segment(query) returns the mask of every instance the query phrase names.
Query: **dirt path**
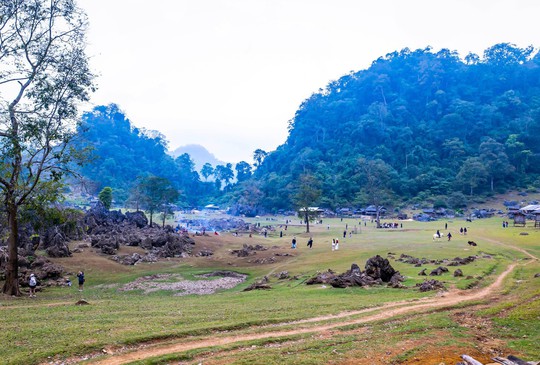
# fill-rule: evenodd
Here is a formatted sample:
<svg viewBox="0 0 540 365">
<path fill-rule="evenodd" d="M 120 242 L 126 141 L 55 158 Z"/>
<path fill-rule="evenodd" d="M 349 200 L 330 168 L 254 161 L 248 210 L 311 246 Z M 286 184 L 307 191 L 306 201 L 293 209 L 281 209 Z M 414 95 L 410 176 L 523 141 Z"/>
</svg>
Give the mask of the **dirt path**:
<svg viewBox="0 0 540 365">
<path fill-rule="evenodd" d="M 483 238 L 483 239 L 492 243 L 494 243 L 498 245 L 504 246 L 520 252 L 524 254 L 534 260 L 540 260 L 540 259 L 527 251 L 526 250 L 516 246 L 507 244 L 504 243 L 496 240 L 484 237 Z"/>
<path fill-rule="evenodd" d="M 344 320 L 337 323 L 317 325 L 311 327 L 252 334 L 242 334 L 234 336 L 216 337 L 186 342 L 186 339 L 181 339 L 176 343 L 164 345 L 151 345 L 131 352 L 114 354 L 107 358 L 94 362 L 96 364 L 105 364 L 114 365 L 125 364 L 130 362 L 173 353 L 178 353 L 190 350 L 215 346 L 226 345 L 252 340 L 265 339 L 319 332 L 335 329 L 343 326 L 366 323 L 387 319 L 400 315 L 452 306 L 463 302 L 482 299 L 494 293 L 501 285 L 503 281 L 514 268 L 515 263 L 506 268 L 491 285 L 482 289 L 466 292 L 455 290 L 442 296 L 414 302 L 398 302 L 379 307 L 341 313 L 337 315 L 318 317 L 292 323 L 286 323 L 282 325 L 289 325 L 297 323 L 305 323 L 344 318 L 372 312 L 376 313 L 357 319 Z M 278 325 L 257 327 L 259 329 L 275 329 Z"/>
</svg>

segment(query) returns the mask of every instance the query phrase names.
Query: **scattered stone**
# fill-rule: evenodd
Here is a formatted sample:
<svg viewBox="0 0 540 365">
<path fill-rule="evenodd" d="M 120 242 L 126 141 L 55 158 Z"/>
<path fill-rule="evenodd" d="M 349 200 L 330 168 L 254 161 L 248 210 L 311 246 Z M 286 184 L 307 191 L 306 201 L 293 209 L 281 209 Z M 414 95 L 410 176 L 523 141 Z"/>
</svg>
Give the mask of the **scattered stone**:
<svg viewBox="0 0 540 365">
<path fill-rule="evenodd" d="M 212 250 L 206 249 L 199 251 L 199 254 L 198 252 L 197 256 L 204 257 L 212 256 L 214 254 Z"/>
<path fill-rule="evenodd" d="M 389 287 L 396 288 L 403 288 L 406 287 L 402 284 L 401 283 L 406 280 L 405 279 L 399 272 L 400 271 L 396 271 L 395 273 L 390 280 L 390 281 L 388 284 Z"/>
<path fill-rule="evenodd" d="M 200 277 L 207 277 L 205 278 L 212 277 L 229 277 L 234 278 L 243 279 L 247 276 L 246 275 L 238 273 L 238 272 L 223 270 L 218 270 L 220 271 L 216 271 L 209 273 L 198 275 Z"/>
<path fill-rule="evenodd" d="M 396 272 L 390 264 L 388 260 L 378 255 L 367 260 L 365 267 L 365 275 L 369 276 L 375 280 L 381 280 L 384 282 L 389 282 L 392 277 Z"/>
<path fill-rule="evenodd" d="M 426 272 L 427 268 L 425 268 L 421 270 L 418 274 L 420 276 L 427 276 Z"/>
<path fill-rule="evenodd" d="M 80 300 L 76 302 L 75 305 L 89 305 L 90 303 L 85 300 Z"/>
<path fill-rule="evenodd" d="M 444 273 L 450 271 L 447 268 L 440 266 L 439 267 L 431 271 L 430 276 L 439 276 L 443 274 Z"/>
<path fill-rule="evenodd" d="M 479 256 L 470 256 L 463 258 L 457 257 L 451 260 L 447 259 L 438 260 L 432 259 L 421 258 L 416 258 L 412 256 L 404 254 L 401 254 L 399 258 L 395 261 L 398 261 L 414 265 L 415 267 L 419 267 L 428 264 L 439 265 L 443 264 L 449 266 L 455 266 L 466 265 L 476 260 Z"/>
<path fill-rule="evenodd" d="M 267 258 L 261 258 L 253 260 L 249 260 L 247 261 L 248 263 L 259 264 L 264 264 L 275 263 L 276 259 L 275 261 L 274 257 L 271 257 Z"/>
<path fill-rule="evenodd" d="M 520 234 L 519 235 L 525 236 L 530 234 L 527 232 L 520 232 Z"/>
<path fill-rule="evenodd" d="M 461 269 L 457 269 L 456 271 L 455 269 L 453 276 L 456 277 L 462 277 L 463 275 L 463 273 Z"/>
<path fill-rule="evenodd" d="M 335 272 L 330 269 L 328 269 L 328 271 L 322 273 L 318 273 L 316 276 L 311 278 L 306 281 L 306 285 L 323 284 L 328 284 L 331 280 L 335 278 Z"/>
<path fill-rule="evenodd" d="M 243 290 L 243 291 L 260 290 L 268 290 L 273 288 L 269 285 L 265 283 L 254 283 L 252 284 Z"/>
<path fill-rule="evenodd" d="M 244 244 L 242 249 L 237 250 L 233 250 L 232 249 L 231 254 L 235 255 L 238 257 L 245 257 L 256 254 L 256 251 L 264 251 L 268 250 L 268 248 L 264 246 L 257 244 L 256 246 Z"/>
<path fill-rule="evenodd" d="M 277 273 L 278 280 L 281 280 L 288 279 L 290 276 L 288 271 L 283 271 L 278 274 Z"/>
<path fill-rule="evenodd" d="M 540 277 L 540 273 L 536 273 L 534 276 L 535 278 L 539 278 Z"/>
<path fill-rule="evenodd" d="M 423 292 L 437 290 L 441 289 L 445 290 L 444 284 L 441 282 L 437 280 L 433 279 L 429 280 L 425 280 L 422 284 L 416 284 L 416 287 L 418 287 L 420 292 Z"/>
</svg>

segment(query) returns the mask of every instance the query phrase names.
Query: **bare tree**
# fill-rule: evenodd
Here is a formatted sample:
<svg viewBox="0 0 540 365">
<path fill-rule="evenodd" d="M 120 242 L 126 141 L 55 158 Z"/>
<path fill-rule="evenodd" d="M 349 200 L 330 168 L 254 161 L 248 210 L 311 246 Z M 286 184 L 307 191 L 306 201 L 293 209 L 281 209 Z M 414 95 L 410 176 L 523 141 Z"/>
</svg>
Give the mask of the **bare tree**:
<svg viewBox="0 0 540 365">
<path fill-rule="evenodd" d="M 77 106 L 80 102 L 89 100 L 89 92 L 94 90 L 93 80 L 94 76 L 89 70 L 85 47 L 86 16 L 72 0 L 1 0 L 0 6 L 0 189 L 5 206 L 10 232 L 8 243 L 9 258 L 3 292 L 12 295 L 20 295 L 18 283 L 18 230 L 19 210 L 39 189 L 43 183 L 60 180 L 70 164 L 79 154 L 70 144 L 78 121 Z"/>
</svg>

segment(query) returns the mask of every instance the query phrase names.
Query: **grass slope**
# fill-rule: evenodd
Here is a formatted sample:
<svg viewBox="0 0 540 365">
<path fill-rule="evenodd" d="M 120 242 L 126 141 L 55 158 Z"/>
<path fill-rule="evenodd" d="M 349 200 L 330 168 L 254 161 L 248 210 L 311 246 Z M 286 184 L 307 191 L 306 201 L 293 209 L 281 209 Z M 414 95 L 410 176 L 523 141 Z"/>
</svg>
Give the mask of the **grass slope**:
<svg viewBox="0 0 540 365">
<path fill-rule="evenodd" d="M 432 241 L 432 235 L 438 228 L 444 233 L 444 221 L 425 223 L 405 221 L 401 230 L 377 230 L 369 221 L 366 226 L 353 219 L 325 219 L 324 224 L 312 226 L 312 234 L 305 234 L 303 226 L 289 224 L 284 237 L 279 237 L 279 222 L 261 220 L 261 224 L 276 224 L 278 229 L 267 238 L 229 235 L 197 237 L 195 251 L 207 248 L 214 250 L 214 256 L 173 259 L 158 263 L 125 267 L 89 250 L 69 258 L 54 260 L 71 271 L 85 270 L 87 282 L 84 292 L 80 293 L 74 288 L 46 288 L 36 299 L 0 297 L 0 360 L 4 364 L 37 364 L 48 359 L 61 359 L 130 346 L 141 342 L 180 338 L 191 339 L 230 333 L 248 333 L 273 330 L 263 326 L 356 310 L 404 300 L 416 300 L 436 293 L 420 293 L 412 288 L 401 290 L 383 287 L 342 289 L 304 285 L 303 281 L 319 271 L 332 270 L 343 273 L 354 262 L 362 267 L 368 258 L 377 254 L 386 257 L 389 252 L 433 259 L 461 257 L 476 254 L 490 254 L 492 259 L 481 259 L 462 267 L 465 277 L 454 278 L 451 271 L 440 278 L 449 287 L 485 286 L 512 261 L 521 263 L 506 282 L 502 293 L 489 301 L 476 302 L 452 309 L 400 316 L 391 320 L 352 326 L 323 333 L 259 340 L 155 358 L 141 363 L 168 363 L 172 361 L 203 362 L 207 364 L 276 364 L 280 363 L 303 364 L 336 363 L 394 364 L 418 362 L 423 364 L 458 361 L 460 353 L 468 353 L 487 360 L 494 350 L 513 353 L 540 360 L 540 278 L 534 278 L 540 267 L 526 252 L 540 258 L 540 230 L 528 227 L 503 229 L 498 218 L 471 222 L 447 221 L 454 238 L 450 241 Z M 186 278 L 217 269 L 233 270 L 248 274 L 248 281 L 238 287 L 211 295 L 177 297 L 167 290 L 148 294 L 119 291 L 120 286 L 142 276 L 157 273 L 179 273 Z M 424 279 L 416 274 L 422 269 L 390 259 L 391 265 L 407 277 L 404 285 L 412 287 Z M 276 247 L 247 258 L 238 258 L 230 254 L 230 250 L 239 248 L 245 243 Z M 270 277 L 273 290 L 241 292 L 244 287 L 266 275 Z M 271 275 L 285 270 L 297 279 L 279 280 Z M 340 238 L 340 250 L 332 253 L 330 242 L 333 237 Z M 253 260 L 274 257 L 275 263 L 254 265 Z M 350 231 L 357 225 L 358 233 L 342 238 L 346 223 Z M 294 234 L 299 242 L 297 250 L 290 250 L 290 240 Z M 74 306 L 81 297 L 91 303 L 87 306 Z M 467 226 L 469 233 L 466 237 L 459 234 L 460 226 Z M 313 250 L 305 246 L 310 235 L 314 237 Z M 479 244 L 473 248 L 466 243 L 470 238 Z M 288 253 L 294 256 L 273 256 L 276 252 Z M 478 328 L 473 325 L 486 322 L 485 327 Z M 426 265 L 428 273 L 436 265 Z"/>
</svg>

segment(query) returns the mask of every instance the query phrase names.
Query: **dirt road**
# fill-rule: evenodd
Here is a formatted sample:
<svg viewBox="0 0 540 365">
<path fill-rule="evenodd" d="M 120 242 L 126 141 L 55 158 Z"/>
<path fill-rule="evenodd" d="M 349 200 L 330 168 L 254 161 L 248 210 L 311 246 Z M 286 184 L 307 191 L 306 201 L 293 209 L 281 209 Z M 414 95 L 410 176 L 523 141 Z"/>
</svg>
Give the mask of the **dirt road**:
<svg viewBox="0 0 540 365">
<path fill-rule="evenodd" d="M 231 335 L 220 337 L 213 336 L 209 338 L 186 342 L 186 339 L 179 339 L 176 344 L 169 341 L 166 345 L 157 343 L 150 346 L 145 346 L 132 351 L 115 353 L 94 363 L 112 365 L 125 364 L 130 362 L 173 353 L 179 353 L 190 350 L 202 348 L 229 344 L 252 340 L 267 339 L 295 335 L 321 332 L 338 328 L 343 326 L 367 323 L 380 320 L 388 319 L 401 315 L 453 306 L 468 301 L 473 301 L 485 298 L 494 293 L 500 288 L 504 279 L 509 275 L 516 265 L 515 263 L 506 268 L 491 285 L 482 289 L 470 291 L 453 290 L 441 296 L 413 302 L 407 301 L 392 303 L 380 307 L 341 313 L 333 316 L 317 317 L 292 323 L 285 323 L 281 326 L 289 326 L 302 323 L 314 323 L 329 320 L 344 319 L 337 322 L 289 330 L 276 331 L 279 325 L 257 327 L 258 330 L 268 329 L 269 332 L 252 334 Z M 365 317 L 352 319 L 348 317 L 369 314 Z"/>
</svg>

